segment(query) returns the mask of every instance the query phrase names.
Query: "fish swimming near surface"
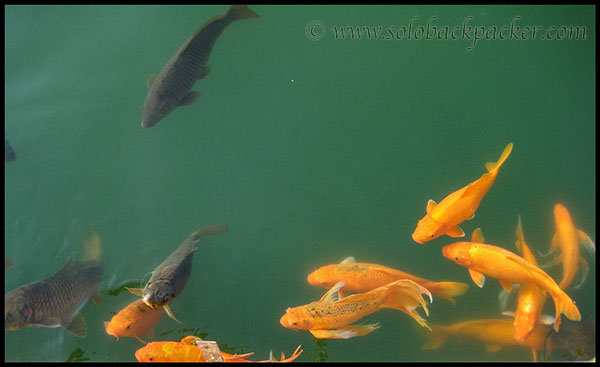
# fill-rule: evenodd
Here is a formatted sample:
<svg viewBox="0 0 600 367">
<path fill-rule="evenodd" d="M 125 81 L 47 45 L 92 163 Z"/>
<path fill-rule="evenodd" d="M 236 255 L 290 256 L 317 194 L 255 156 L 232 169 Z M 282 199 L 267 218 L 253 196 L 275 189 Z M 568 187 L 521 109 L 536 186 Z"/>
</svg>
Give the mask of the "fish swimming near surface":
<svg viewBox="0 0 600 367">
<path fill-rule="evenodd" d="M 143 289 L 139 288 L 126 288 L 132 293 L 138 296 L 142 297 L 143 302 L 149 307 L 153 309 L 164 308 L 165 312 L 173 319 L 178 322 L 168 304 L 181 293 L 191 273 L 193 256 L 197 248 L 197 244 L 200 239 L 207 235 L 213 235 L 225 233 L 228 230 L 227 225 L 221 224 L 207 227 L 193 233 L 169 256 L 153 271 L 151 276 Z"/>
<path fill-rule="evenodd" d="M 340 281 L 344 281 L 345 285 L 339 292 L 345 291 L 361 293 L 383 286 L 397 280 L 404 279 L 408 279 L 413 281 L 429 290 L 433 296 L 443 298 L 455 304 L 456 303 L 453 297 L 461 295 L 467 291 L 468 285 L 464 283 L 454 282 L 436 282 L 421 278 L 405 272 L 377 264 L 363 263 L 355 262 L 354 257 L 348 257 L 338 264 L 332 264 L 321 267 L 308 275 L 307 281 L 312 285 L 323 287 L 329 289 Z"/>
<path fill-rule="evenodd" d="M 415 309 L 419 306 L 423 307 L 424 311 L 428 315 L 427 305 L 421 294 L 427 294 L 433 300 L 431 294 L 427 289 L 408 279 L 402 279 L 364 293 L 353 294 L 342 298 L 338 292 L 345 285 L 343 281 L 338 283 L 333 287 L 318 301 L 305 305 L 287 309 L 285 314 L 281 317 L 280 322 L 285 328 L 307 330 L 317 338 L 326 338 L 345 339 L 357 336 L 363 336 L 379 328 L 378 324 L 358 325 L 349 325 L 352 323 L 383 308 L 391 308 L 399 310 L 407 314 L 423 327 L 428 327 L 425 321 Z"/>
<path fill-rule="evenodd" d="M 538 361 L 538 353 L 543 349 L 545 337 L 552 329 L 543 325 L 537 325 L 531 333 L 525 340 L 519 341 L 514 338 L 515 329 L 512 318 L 504 318 L 500 319 L 492 319 L 472 320 L 445 326 L 429 324 L 431 331 L 421 329 L 417 331 L 426 336 L 428 340 L 422 349 L 427 350 L 437 349 L 443 345 L 449 337 L 456 337 L 462 340 L 469 339 L 475 339 L 487 343 L 487 351 L 494 352 L 508 346 L 519 346 L 529 348 L 532 352 L 534 361 Z"/>
<path fill-rule="evenodd" d="M 192 104 L 198 99 L 201 93 L 191 90 L 197 80 L 205 78 L 211 70 L 206 64 L 216 40 L 225 30 L 228 25 L 237 20 L 259 17 L 255 12 L 243 5 L 233 5 L 225 13 L 210 20 L 185 42 L 179 50 L 175 53 L 157 76 L 154 74 L 149 77 L 147 84 L 149 90 L 142 108 L 142 126 L 146 128 L 153 127 L 177 107 Z"/>
<path fill-rule="evenodd" d="M 558 332 L 561 319 L 561 314 L 565 314 L 570 320 L 581 321 L 581 314 L 573 301 L 556 283 L 552 278 L 541 269 L 523 258 L 503 248 L 494 245 L 484 244 L 484 239 L 478 227 L 472 235 L 472 242 L 458 242 L 442 247 L 443 256 L 467 268 L 472 279 L 479 287 L 483 287 L 485 280 L 485 275 L 498 279 L 503 288 L 508 292 L 512 289 L 512 283 L 533 283 L 551 295 L 555 304 L 555 312 L 554 329 Z"/>
<path fill-rule="evenodd" d="M 151 329 L 159 322 L 163 315 L 162 310 L 158 309 L 155 310 L 147 306 L 139 297 L 138 299 L 128 305 L 117 313 L 109 322 L 105 322 L 106 332 L 110 335 L 115 336 L 118 342 L 120 337 L 135 337 L 143 343 L 147 342 L 139 337 L 145 334 L 150 337 L 154 336 Z"/>
<path fill-rule="evenodd" d="M 510 154 L 514 145 L 510 142 L 504 150 L 499 159 L 496 163 L 490 162 L 486 163 L 487 173 L 483 175 L 477 180 L 445 197 L 438 205 L 433 200 L 429 200 L 426 209 L 426 215 L 418 222 L 417 226 L 412 235 L 413 240 L 421 244 L 443 235 L 447 235 L 451 237 L 463 237 L 465 233 L 458 225 L 466 220 L 472 219 L 481 201 L 493 184 L 497 176 L 499 169 Z"/>
<path fill-rule="evenodd" d="M 75 336 L 82 338 L 86 336 L 87 330 L 85 321 L 79 310 L 90 297 L 98 305 L 101 301 L 96 290 L 103 274 L 101 254 L 101 239 L 97 231 L 93 230 L 87 235 L 83 243 L 83 255 L 80 261 L 76 262 L 69 261 L 54 275 L 49 278 L 30 283 L 5 294 L 5 330 L 17 330 L 27 327 L 62 327 Z"/>
<path fill-rule="evenodd" d="M 16 154 L 14 150 L 10 145 L 8 141 L 8 140 L 5 139 L 5 162 L 7 162 L 14 161 L 16 158 Z"/>
<path fill-rule="evenodd" d="M 179 342 L 171 341 L 158 341 L 149 343 L 135 352 L 136 359 L 140 362 L 207 362 L 200 349 L 195 343 L 201 339 L 194 336 L 188 336 L 183 338 Z M 220 351 L 224 362 L 254 362 L 246 359 L 255 353 L 238 354 L 234 355 Z M 256 362 L 290 362 L 297 358 L 302 352 L 299 345 L 290 358 L 286 358 L 282 352 L 282 359 L 278 361 L 274 359 Z"/>
<path fill-rule="evenodd" d="M 595 247 L 593 242 L 588 235 L 575 227 L 568 210 L 562 204 L 556 204 L 554 208 L 555 225 L 556 231 L 552 239 L 550 252 L 544 256 L 551 254 L 559 248 L 561 254 L 549 263 L 544 265 L 544 268 L 561 263 L 563 266 L 563 277 L 558 286 L 564 290 L 568 288 L 574 280 L 580 264 L 583 270 L 583 275 L 581 281 L 574 288 L 579 288 L 585 280 L 588 272 L 588 265 L 584 258 L 580 255 L 580 245 L 590 253 L 595 253 Z"/>
</svg>

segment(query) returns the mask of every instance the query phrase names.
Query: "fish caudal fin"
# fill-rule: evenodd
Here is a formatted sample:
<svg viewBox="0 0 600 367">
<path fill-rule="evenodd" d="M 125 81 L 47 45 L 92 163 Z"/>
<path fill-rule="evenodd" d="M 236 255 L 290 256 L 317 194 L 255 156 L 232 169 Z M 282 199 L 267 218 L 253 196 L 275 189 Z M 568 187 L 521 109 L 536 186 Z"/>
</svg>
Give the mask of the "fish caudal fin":
<svg viewBox="0 0 600 367">
<path fill-rule="evenodd" d="M 420 305 L 428 316 L 429 312 L 426 303 L 421 294 L 425 294 L 429 296 L 431 303 L 433 300 L 430 291 L 424 287 L 408 279 L 403 279 L 392 282 L 380 288 L 384 288 L 387 295 L 386 299 L 382 307 L 387 308 L 393 308 L 402 311 L 410 316 L 420 325 L 427 328 L 430 328 L 425 321 L 416 310 Z"/>
<path fill-rule="evenodd" d="M 468 289 L 468 285 L 464 283 L 454 282 L 436 282 L 428 289 L 432 290 L 435 288 L 434 292 L 436 296 L 447 300 L 454 304 L 457 304 L 453 297 L 463 295 Z"/>
<path fill-rule="evenodd" d="M 234 20 L 239 20 L 253 18 L 259 18 L 260 16 L 252 10 L 247 7 L 247 5 L 233 5 L 227 10 L 226 15 L 229 16 L 233 16 Z"/>
<path fill-rule="evenodd" d="M 426 330 L 421 328 L 415 328 L 417 332 L 427 338 L 427 342 L 423 345 L 422 350 L 429 350 L 436 349 L 442 346 L 446 341 L 448 337 L 448 333 L 445 331 L 445 327 L 437 325 L 429 324 L 430 330 Z"/>
<path fill-rule="evenodd" d="M 513 145 L 512 143 L 509 143 L 504 150 L 499 159 L 497 162 L 489 162 L 485 165 L 489 172 L 496 171 L 497 171 L 504 162 L 508 157 L 512 151 Z"/>
<path fill-rule="evenodd" d="M 561 321 L 561 314 L 564 314 L 569 320 L 576 321 L 581 321 L 581 315 L 578 309 L 575 304 L 567 294 L 561 291 L 561 294 L 553 295 L 553 299 L 555 304 L 555 312 L 554 331 L 558 332 Z"/>
</svg>

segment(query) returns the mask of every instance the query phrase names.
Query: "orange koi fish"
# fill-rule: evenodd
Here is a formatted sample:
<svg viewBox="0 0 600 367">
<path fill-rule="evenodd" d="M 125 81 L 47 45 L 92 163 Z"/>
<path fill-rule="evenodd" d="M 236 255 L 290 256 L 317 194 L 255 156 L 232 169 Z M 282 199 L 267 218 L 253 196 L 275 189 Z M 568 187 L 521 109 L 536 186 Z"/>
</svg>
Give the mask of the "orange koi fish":
<svg viewBox="0 0 600 367">
<path fill-rule="evenodd" d="M 515 330 L 512 319 L 506 318 L 504 319 L 492 319 L 474 320 L 462 322 L 447 326 L 436 325 L 430 324 L 431 332 L 424 331 L 429 339 L 423 347 L 422 350 L 429 350 L 438 348 L 444 344 L 448 337 L 453 337 L 475 339 L 479 340 L 487 344 L 488 351 L 495 352 L 506 346 L 520 346 L 530 348 L 533 354 L 534 361 L 538 361 L 538 351 L 542 350 L 546 335 L 551 329 L 542 325 L 537 325 L 527 338 L 519 341 L 514 338 Z"/>
<path fill-rule="evenodd" d="M 490 162 L 486 163 L 487 173 L 483 175 L 477 180 L 445 197 L 438 205 L 433 200 L 429 200 L 426 209 L 426 215 L 419 221 L 415 230 L 412 235 L 413 240 L 421 244 L 443 235 L 447 235 L 451 237 L 464 237 L 464 231 L 457 225 L 466 220 L 472 219 L 482 199 L 491 187 L 495 180 L 499 169 L 512 151 L 513 144 L 509 143 L 504 150 L 499 159 L 496 163 Z"/>
<path fill-rule="evenodd" d="M 443 247 L 442 252 L 445 257 L 468 269 L 472 279 L 479 287 L 483 287 L 485 280 L 485 275 L 498 279 L 503 288 L 508 292 L 512 289 L 512 283 L 533 283 L 550 294 L 554 300 L 556 313 L 554 324 L 554 329 L 558 332 L 561 319 L 561 314 L 565 314 L 569 320 L 580 321 L 581 317 L 579 310 L 569 296 L 561 289 L 551 277 L 538 267 L 521 257 L 503 248 L 483 243 L 483 236 L 479 228 L 474 231 L 471 242 L 457 242 Z"/>
<path fill-rule="evenodd" d="M 342 298 L 338 292 L 345 284 L 342 280 L 333 287 L 318 301 L 305 305 L 287 309 L 285 314 L 281 317 L 280 322 L 285 328 L 309 330 L 316 338 L 338 338 L 346 339 L 352 337 L 365 335 L 379 328 L 378 324 L 358 325 L 349 325 L 352 323 L 382 308 L 393 308 L 401 311 L 409 315 L 423 327 L 428 327 L 425 321 L 415 310 L 418 306 L 422 306 L 428 316 L 428 310 L 422 294 L 427 294 L 432 302 L 432 295 L 427 289 L 408 279 L 394 281 L 386 285 L 364 293 L 350 295 Z"/>
<path fill-rule="evenodd" d="M 560 255 L 545 266 L 554 265 L 562 262 L 563 266 L 563 277 L 559 285 L 562 290 L 566 289 L 573 281 L 579 268 L 580 262 L 583 269 L 583 276 L 581 281 L 575 288 L 580 287 L 584 282 L 588 272 L 588 264 L 580 255 L 579 245 L 582 245 L 588 252 L 595 252 L 595 248 L 594 244 L 587 234 L 575 227 L 568 211 L 562 204 L 556 204 L 554 208 L 555 223 L 556 231 L 552 239 L 551 247 L 549 254 L 553 253 L 556 249 L 560 248 Z"/>
<path fill-rule="evenodd" d="M 202 340 L 194 336 L 183 337 L 180 342 L 166 341 L 150 342 L 135 352 L 136 359 L 140 362 L 206 362 L 206 361 L 201 351 L 195 343 L 196 340 Z M 221 352 L 224 362 L 255 362 L 246 360 L 250 356 L 254 353 L 249 353 L 237 355 Z M 273 359 L 262 361 L 255 361 L 258 362 L 290 362 L 296 359 L 302 352 L 299 345 L 291 357 L 286 359 L 283 353 L 280 361 Z"/>
<path fill-rule="evenodd" d="M 149 338 L 153 336 L 151 329 L 155 326 L 162 317 L 163 313 L 161 309 L 153 309 L 147 306 L 141 298 L 128 305 L 116 314 L 109 322 L 105 322 L 105 327 L 108 334 L 116 337 L 118 342 L 119 337 L 134 337 L 145 344 L 148 343 L 139 337 L 145 333 Z"/>
<path fill-rule="evenodd" d="M 408 279 L 413 281 L 429 290 L 434 296 L 446 299 L 454 304 L 456 303 L 453 297 L 461 295 L 468 289 L 468 285 L 464 283 L 452 282 L 436 282 L 415 276 L 405 272 L 380 265 L 365 263 L 356 263 L 354 257 L 348 257 L 339 264 L 333 264 L 324 266 L 316 270 L 308 275 L 308 282 L 314 286 L 320 286 L 329 289 L 340 281 L 344 281 L 345 285 L 340 291 L 345 291 L 362 293 L 385 285 L 397 280 L 404 279 Z"/>
<path fill-rule="evenodd" d="M 530 334 L 538 323 L 541 321 L 546 324 L 554 322 L 553 318 L 548 319 L 544 317 L 540 321 L 542 309 L 546 299 L 546 293 L 539 287 L 532 283 L 523 283 L 519 288 L 516 313 L 503 313 L 504 315 L 514 315 L 515 338 L 519 341 L 524 341 Z M 519 218 L 516 233 L 517 239 L 515 245 L 522 255 L 524 259 L 528 261 L 534 266 L 538 266 L 537 260 L 525 242 L 521 222 L 520 215 Z"/>
</svg>

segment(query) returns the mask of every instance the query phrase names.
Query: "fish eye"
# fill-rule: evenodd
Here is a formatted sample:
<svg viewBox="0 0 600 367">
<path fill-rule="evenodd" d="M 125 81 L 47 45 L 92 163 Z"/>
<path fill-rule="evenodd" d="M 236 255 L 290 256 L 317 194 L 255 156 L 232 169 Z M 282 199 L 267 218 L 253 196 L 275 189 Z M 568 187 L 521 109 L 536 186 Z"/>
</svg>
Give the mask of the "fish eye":
<svg viewBox="0 0 600 367">
<path fill-rule="evenodd" d="M 132 325 L 127 325 L 125 329 L 129 330 L 131 326 Z"/>
<path fill-rule="evenodd" d="M 292 325 L 298 325 L 298 323 L 297 322 L 293 322 Z"/>
<path fill-rule="evenodd" d="M 150 357 L 149 360 L 152 361 L 154 360 L 153 357 Z"/>
<path fill-rule="evenodd" d="M 458 261 L 460 259 L 457 257 L 455 257 L 455 260 Z"/>
</svg>

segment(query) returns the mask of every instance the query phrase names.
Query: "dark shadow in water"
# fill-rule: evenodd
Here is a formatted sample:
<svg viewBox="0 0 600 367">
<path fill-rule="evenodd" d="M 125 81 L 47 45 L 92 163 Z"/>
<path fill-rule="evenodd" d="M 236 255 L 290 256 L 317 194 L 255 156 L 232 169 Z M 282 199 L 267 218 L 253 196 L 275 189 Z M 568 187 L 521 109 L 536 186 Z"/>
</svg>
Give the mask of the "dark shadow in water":
<svg viewBox="0 0 600 367">
<path fill-rule="evenodd" d="M 585 361 L 595 357 L 595 320 L 590 321 L 574 322 L 563 321 L 561 325 L 558 333 L 552 329 L 547 333 L 542 351 L 541 360 L 546 361 L 572 361 L 573 359 L 577 361 Z"/>
</svg>

